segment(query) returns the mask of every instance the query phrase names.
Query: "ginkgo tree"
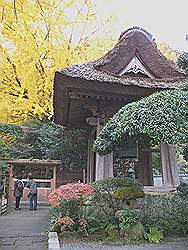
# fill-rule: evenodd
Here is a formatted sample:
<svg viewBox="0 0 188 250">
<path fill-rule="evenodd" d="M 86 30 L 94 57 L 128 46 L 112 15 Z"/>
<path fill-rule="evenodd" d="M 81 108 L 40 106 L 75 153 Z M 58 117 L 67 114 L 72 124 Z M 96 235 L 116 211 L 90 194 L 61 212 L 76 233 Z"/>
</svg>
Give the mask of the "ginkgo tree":
<svg viewBox="0 0 188 250">
<path fill-rule="evenodd" d="M 93 35 L 101 29 L 106 29 L 111 18 L 101 18 L 97 17 L 95 7 L 92 0 L 22 0 L 0 0 L 0 73 L 0 123 L 22 123 L 34 119 L 50 119 L 52 116 L 52 111 L 53 79 L 55 70 L 76 63 L 81 63 L 95 59 L 109 49 L 112 45 L 112 39 L 108 39 L 102 40 L 94 38 Z M 94 39 L 91 44 L 91 38 Z"/>
</svg>

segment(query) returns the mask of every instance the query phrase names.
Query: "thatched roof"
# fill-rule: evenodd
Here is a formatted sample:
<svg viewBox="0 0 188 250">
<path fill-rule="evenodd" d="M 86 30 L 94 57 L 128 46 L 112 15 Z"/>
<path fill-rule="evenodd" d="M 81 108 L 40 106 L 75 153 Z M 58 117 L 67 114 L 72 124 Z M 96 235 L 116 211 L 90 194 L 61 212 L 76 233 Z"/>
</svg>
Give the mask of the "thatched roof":
<svg viewBox="0 0 188 250">
<path fill-rule="evenodd" d="M 184 82 L 188 77 L 176 67 L 174 63 L 167 60 L 158 49 L 153 37 L 146 31 L 138 27 L 134 27 L 122 33 L 115 47 L 98 60 L 89 63 L 78 65 L 73 65 L 56 72 L 54 82 L 54 119 L 56 123 L 69 127 L 87 126 L 87 118 L 99 113 L 105 113 L 105 117 L 110 117 L 126 104 L 140 99 L 162 89 L 174 88 Z"/>
<path fill-rule="evenodd" d="M 115 47 L 104 56 L 96 61 L 85 64 L 79 65 L 74 65 L 70 67 L 62 69 L 59 72 L 64 75 L 75 78 L 79 78 L 88 80 L 92 80 L 101 82 L 118 83 L 125 85 L 133 85 L 150 88 L 172 88 L 186 78 L 185 74 L 177 68 L 177 66 L 172 62 L 166 59 L 158 49 L 156 44 L 152 36 L 146 31 L 137 27 L 134 27 L 122 33 Z M 146 77 L 141 77 L 137 75 L 124 74 L 123 76 L 119 76 L 119 74 L 131 61 L 135 55 L 137 56 L 144 66 L 151 74 L 153 77 L 153 79 Z"/>
<path fill-rule="evenodd" d="M 154 79 L 148 78 L 139 77 L 127 76 L 118 76 L 109 72 L 98 70 L 95 68 L 94 64 L 84 64 L 80 65 L 74 65 L 67 68 L 62 69 L 60 72 L 61 74 L 74 78 L 89 80 L 94 81 L 113 83 L 117 83 L 122 85 L 135 86 L 150 88 L 157 88 L 161 89 L 165 88 L 173 88 L 182 83 L 182 81 L 186 80 L 186 77 L 182 74 L 181 76 L 177 77 L 161 79 L 155 78 Z"/>
</svg>

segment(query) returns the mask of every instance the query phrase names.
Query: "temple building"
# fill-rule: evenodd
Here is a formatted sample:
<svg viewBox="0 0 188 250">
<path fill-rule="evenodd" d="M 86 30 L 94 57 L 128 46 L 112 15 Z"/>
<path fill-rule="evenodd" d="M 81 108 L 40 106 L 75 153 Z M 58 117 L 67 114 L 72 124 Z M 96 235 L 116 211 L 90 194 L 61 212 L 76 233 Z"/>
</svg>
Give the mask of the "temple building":
<svg viewBox="0 0 188 250">
<path fill-rule="evenodd" d="M 92 126 L 90 137 L 88 143 L 87 182 L 113 176 L 113 154 L 103 156 L 99 156 L 92 151 L 92 144 L 94 140 L 104 124 L 122 107 L 141 98 L 152 94 L 157 91 L 173 88 L 185 81 L 186 77 L 180 70 L 159 51 L 152 35 L 142 28 L 134 27 L 123 32 L 114 48 L 105 55 L 96 61 L 80 65 L 76 65 L 60 70 L 55 73 L 54 89 L 54 108 L 55 122 L 69 128 Z M 178 177 L 176 160 L 175 155 L 175 148 L 171 145 L 161 145 L 161 157 L 163 173 L 163 184 L 174 187 L 178 185 Z M 140 180 L 145 186 L 153 186 L 153 177 L 150 145 L 145 142 L 138 146 L 138 176 Z"/>
</svg>

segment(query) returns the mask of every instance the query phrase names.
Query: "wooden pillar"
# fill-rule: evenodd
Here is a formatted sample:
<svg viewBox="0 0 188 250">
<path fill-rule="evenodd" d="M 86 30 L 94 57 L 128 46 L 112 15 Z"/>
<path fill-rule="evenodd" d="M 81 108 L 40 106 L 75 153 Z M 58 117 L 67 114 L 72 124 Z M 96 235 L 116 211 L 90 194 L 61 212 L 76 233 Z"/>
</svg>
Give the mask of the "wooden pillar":
<svg viewBox="0 0 188 250">
<path fill-rule="evenodd" d="M 90 176 L 87 180 L 88 182 L 93 181 L 90 179 L 94 176 L 91 175 L 95 172 L 95 180 L 103 179 L 111 177 L 113 177 L 113 154 L 109 154 L 107 155 L 101 156 L 92 152 L 92 148 L 89 148 L 88 151 L 88 160 L 87 169 L 89 174 L 87 175 Z M 87 120 L 88 124 L 92 126 L 95 126 L 96 130 L 96 134 L 97 136 L 102 128 L 101 122 L 102 123 L 104 123 L 104 118 L 100 118 L 103 116 L 101 114 L 101 117 L 88 117 Z M 93 171 L 91 167 L 94 165 L 92 165 L 94 162 L 94 156 L 96 156 L 95 161 L 95 171 Z M 89 145 L 92 145 L 93 141 L 91 142 L 90 140 Z"/>
<path fill-rule="evenodd" d="M 141 141 L 140 139 L 138 142 L 138 178 L 141 183 L 145 186 L 153 186 L 154 184 L 152 166 L 152 151 L 151 153 L 149 142 L 147 138 L 146 139 Z"/>
<path fill-rule="evenodd" d="M 53 168 L 53 189 L 57 188 L 56 187 L 57 175 L 57 168 L 55 165 Z"/>
<path fill-rule="evenodd" d="M 93 182 L 94 180 L 94 152 L 92 150 L 93 138 L 90 138 L 88 141 L 88 149 L 87 164 L 87 183 Z"/>
<path fill-rule="evenodd" d="M 101 179 L 105 179 L 111 177 L 113 177 L 113 154 L 107 154 L 109 155 L 99 156 L 101 155 L 96 155 L 96 172 L 95 179 L 96 181 Z"/>
<path fill-rule="evenodd" d="M 95 180 L 105 179 L 111 177 L 113 177 L 113 153 L 101 156 L 97 154 L 96 155 L 96 171 Z M 97 137 L 102 127 L 100 123 L 100 119 L 98 116 L 97 121 Z"/>
<path fill-rule="evenodd" d="M 14 186 L 13 179 L 13 165 L 10 166 L 9 178 L 9 182 L 8 180 L 9 186 L 8 200 L 9 206 L 12 205 L 13 199 L 13 190 Z"/>
<path fill-rule="evenodd" d="M 172 188 L 177 187 L 180 183 L 178 171 L 178 167 L 176 157 L 176 149 L 174 145 L 166 144 L 161 144 L 160 147 L 161 158 L 162 168 L 163 186 L 172 187 Z"/>
</svg>

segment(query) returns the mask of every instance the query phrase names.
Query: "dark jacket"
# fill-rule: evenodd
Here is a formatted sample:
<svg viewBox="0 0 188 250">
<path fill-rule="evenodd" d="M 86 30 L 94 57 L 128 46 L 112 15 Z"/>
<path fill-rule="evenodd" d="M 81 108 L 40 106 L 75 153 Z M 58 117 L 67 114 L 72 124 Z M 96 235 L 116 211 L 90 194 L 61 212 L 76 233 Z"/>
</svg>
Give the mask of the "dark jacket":
<svg viewBox="0 0 188 250">
<path fill-rule="evenodd" d="M 33 180 L 29 180 L 27 183 L 26 187 L 29 188 L 29 194 L 34 195 L 32 194 L 37 194 L 37 185 L 35 181 Z"/>
<path fill-rule="evenodd" d="M 14 187 L 14 196 L 17 197 L 22 197 L 23 195 L 24 184 L 23 183 L 21 180 L 17 180 Z"/>
<path fill-rule="evenodd" d="M 0 183 L 0 198 L 1 198 L 3 194 L 4 188 L 3 184 Z"/>
</svg>

